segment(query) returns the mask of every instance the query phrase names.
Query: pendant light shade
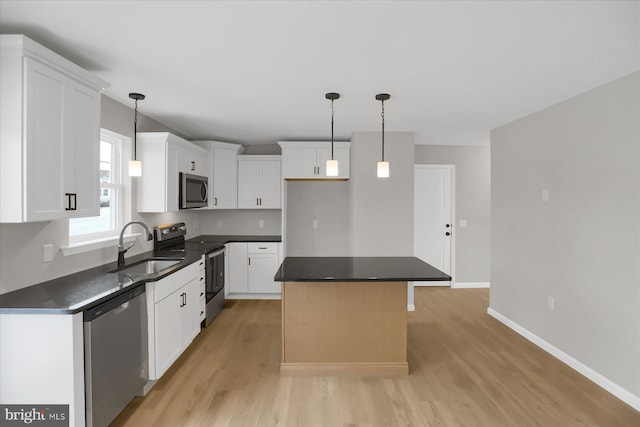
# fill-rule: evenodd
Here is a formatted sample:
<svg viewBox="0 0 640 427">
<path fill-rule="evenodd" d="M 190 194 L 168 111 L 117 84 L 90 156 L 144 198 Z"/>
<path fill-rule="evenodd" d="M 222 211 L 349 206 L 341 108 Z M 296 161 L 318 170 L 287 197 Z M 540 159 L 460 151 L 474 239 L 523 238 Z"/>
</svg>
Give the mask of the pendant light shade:
<svg viewBox="0 0 640 427">
<path fill-rule="evenodd" d="M 338 93 L 330 92 L 325 95 L 326 99 L 331 100 L 331 159 L 327 160 L 326 165 L 326 175 L 329 177 L 339 177 L 339 167 L 338 160 L 334 159 L 334 113 L 333 100 L 339 99 L 340 95 Z"/>
<path fill-rule="evenodd" d="M 382 139 L 381 137 L 382 145 L 382 154 L 381 161 L 377 162 L 377 177 L 381 178 L 385 178 L 389 177 L 389 162 L 384 160 L 385 136 L 385 129 L 384 106 L 384 101 L 390 99 L 390 95 L 385 93 L 375 95 L 375 99 L 381 101 L 381 107 L 382 129 Z"/>
<path fill-rule="evenodd" d="M 128 168 L 128 175 L 132 177 L 138 177 L 142 175 L 142 162 L 136 159 L 137 154 L 136 150 L 137 132 L 137 112 L 138 100 L 145 100 L 145 95 L 138 93 L 129 93 L 129 98 L 134 99 L 135 101 L 134 129 L 133 140 L 133 159 L 129 161 Z"/>
</svg>

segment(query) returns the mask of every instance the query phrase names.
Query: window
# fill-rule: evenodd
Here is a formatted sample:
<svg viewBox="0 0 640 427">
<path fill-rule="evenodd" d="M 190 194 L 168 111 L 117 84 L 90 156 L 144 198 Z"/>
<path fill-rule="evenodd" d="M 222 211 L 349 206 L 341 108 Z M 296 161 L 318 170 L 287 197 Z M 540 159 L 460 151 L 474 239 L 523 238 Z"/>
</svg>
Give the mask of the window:
<svg viewBox="0 0 640 427">
<path fill-rule="evenodd" d="M 113 132 L 102 129 L 100 144 L 100 170 L 99 174 L 100 186 L 99 194 L 100 216 L 81 218 L 74 218 L 69 220 L 69 242 L 74 243 L 114 236 L 119 233 L 122 222 L 123 188 L 122 179 L 122 149 L 124 137 Z"/>
</svg>

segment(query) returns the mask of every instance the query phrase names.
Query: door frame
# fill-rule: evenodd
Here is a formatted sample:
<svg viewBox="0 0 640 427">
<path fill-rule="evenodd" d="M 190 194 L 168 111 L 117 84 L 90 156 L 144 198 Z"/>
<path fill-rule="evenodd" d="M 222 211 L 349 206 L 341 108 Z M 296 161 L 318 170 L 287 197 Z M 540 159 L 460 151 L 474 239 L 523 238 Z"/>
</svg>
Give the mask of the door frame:
<svg viewBox="0 0 640 427">
<path fill-rule="evenodd" d="M 414 181 L 415 179 L 415 171 L 419 169 L 444 169 L 449 170 L 451 177 L 451 234 L 450 259 L 450 270 L 451 282 L 419 282 L 427 284 L 423 285 L 416 285 L 412 283 L 413 286 L 448 286 L 455 289 L 455 253 L 457 232 L 456 221 L 456 199 L 455 168 L 455 164 L 414 164 Z M 414 210 L 415 208 L 415 193 L 414 195 Z M 414 226 L 415 224 L 415 209 L 414 211 Z M 415 241 L 415 226 L 414 228 L 414 243 Z"/>
</svg>

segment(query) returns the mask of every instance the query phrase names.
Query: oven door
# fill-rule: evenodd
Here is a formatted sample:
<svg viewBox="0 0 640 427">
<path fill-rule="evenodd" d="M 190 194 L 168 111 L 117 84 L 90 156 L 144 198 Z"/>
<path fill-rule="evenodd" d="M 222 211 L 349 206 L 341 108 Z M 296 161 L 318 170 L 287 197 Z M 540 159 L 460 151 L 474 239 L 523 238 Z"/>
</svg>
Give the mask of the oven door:
<svg viewBox="0 0 640 427">
<path fill-rule="evenodd" d="M 224 293 L 225 271 L 225 248 L 222 249 L 207 255 L 206 273 L 207 277 L 206 282 L 206 302 L 208 303 L 212 299 L 220 292 Z"/>
<path fill-rule="evenodd" d="M 186 209 L 204 207 L 208 206 L 208 178 L 206 177 L 183 173 L 179 173 L 180 188 L 179 195 L 179 205 L 180 209 Z"/>
</svg>

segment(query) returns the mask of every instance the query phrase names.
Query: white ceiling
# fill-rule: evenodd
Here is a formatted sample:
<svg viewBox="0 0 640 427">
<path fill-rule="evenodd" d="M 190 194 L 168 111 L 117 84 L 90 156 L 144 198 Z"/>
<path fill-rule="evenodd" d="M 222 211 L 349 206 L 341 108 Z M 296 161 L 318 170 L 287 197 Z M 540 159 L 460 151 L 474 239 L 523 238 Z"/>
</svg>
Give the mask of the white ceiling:
<svg viewBox="0 0 640 427">
<path fill-rule="evenodd" d="M 411 1 L 216 2 L 208 1 L 0 1 L 0 33 L 23 33 L 112 83 L 105 95 L 132 107 L 128 92 L 143 92 L 148 98 L 139 103 L 139 111 L 194 139 L 212 139 L 249 144 L 281 140 L 330 138 L 330 105 L 323 95 L 331 90 L 341 93 L 335 104 L 336 139 L 348 139 L 352 132 L 380 130 L 380 103 L 373 98 L 379 92 L 389 92 L 392 98 L 385 103 L 386 131 L 413 131 L 419 144 L 487 144 L 489 130 L 640 69 L 640 3 L 636 1 L 473 1 L 469 2 Z"/>
</svg>

